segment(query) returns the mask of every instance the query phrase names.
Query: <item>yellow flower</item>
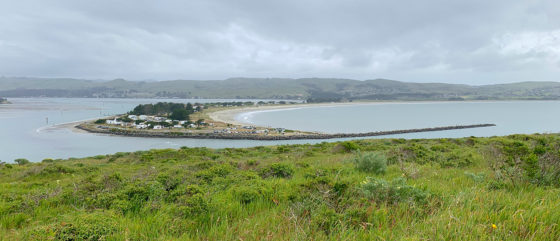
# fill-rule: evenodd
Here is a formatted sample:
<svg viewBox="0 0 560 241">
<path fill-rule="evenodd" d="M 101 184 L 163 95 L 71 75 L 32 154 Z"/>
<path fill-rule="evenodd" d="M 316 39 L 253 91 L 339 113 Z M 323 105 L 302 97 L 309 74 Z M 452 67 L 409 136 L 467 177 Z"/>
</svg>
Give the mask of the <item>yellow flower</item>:
<svg viewBox="0 0 560 241">
<path fill-rule="evenodd" d="M 491 228 L 492 226 L 492 229 L 497 229 L 497 226 L 494 224 L 492 224 Z"/>
</svg>

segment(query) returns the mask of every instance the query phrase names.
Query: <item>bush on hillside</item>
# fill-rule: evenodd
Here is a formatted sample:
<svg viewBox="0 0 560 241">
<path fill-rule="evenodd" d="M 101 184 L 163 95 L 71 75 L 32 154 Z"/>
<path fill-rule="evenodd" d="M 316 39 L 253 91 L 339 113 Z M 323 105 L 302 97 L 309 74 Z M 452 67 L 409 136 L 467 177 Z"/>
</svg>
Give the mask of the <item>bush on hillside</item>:
<svg viewBox="0 0 560 241">
<path fill-rule="evenodd" d="M 25 165 L 29 163 L 30 163 L 30 161 L 26 159 L 22 158 L 17 158 L 19 159 L 16 159 L 13 161 L 19 165 Z"/>
<path fill-rule="evenodd" d="M 560 152 L 560 146 L 551 141 L 549 145 L 545 140 L 537 140 L 533 147 L 525 142 L 519 141 L 502 140 L 489 148 L 489 154 L 492 156 L 490 165 L 497 180 L 515 185 L 522 182 L 527 182 L 539 185 L 543 185 L 560 186 L 560 155 L 556 154 Z"/>
<path fill-rule="evenodd" d="M 261 177 L 265 178 L 270 177 L 289 178 L 293 175 L 294 171 L 293 167 L 291 165 L 280 163 L 274 163 L 269 166 L 264 168 L 260 170 L 260 173 Z"/>
<path fill-rule="evenodd" d="M 361 190 L 364 195 L 371 200 L 382 203 L 395 204 L 400 203 L 421 204 L 419 205 L 427 204 L 430 194 L 426 191 L 407 184 L 404 178 L 399 178 L 392 180 L 390 183 L 383 179 L 368 177 L 361 187 Z"/>
<path fill-rule="evenodd" d="M 109 236 L 117 231 L 117 223 L 115 220 L 115 216 L 101 212 L 93 212 L 95 213 L 77 215 L 73 220 L 66 222 L 62 222 L 47 226 L 43 226 L 33 230 L 30 234 L 31 238 L 37 240 L 104 240 Z"/>
<path fill-rule="evenodd" d="M 387 169 L 387 158 L 383 154 L 376 152 L 371 152 L 363 153 L 358 151 L 352 161 L 355 165 L 356 169 L 360 171 L 377 174 L 384 174 Z"/>
<path fill-rule="evenodd" d="M 359 150 L 359 145 L 352 141 L 345 141 L 347 142 L 342 142 L 340 145 L 343 147 L 346 152 L 356 151 Z"/>
</svg>

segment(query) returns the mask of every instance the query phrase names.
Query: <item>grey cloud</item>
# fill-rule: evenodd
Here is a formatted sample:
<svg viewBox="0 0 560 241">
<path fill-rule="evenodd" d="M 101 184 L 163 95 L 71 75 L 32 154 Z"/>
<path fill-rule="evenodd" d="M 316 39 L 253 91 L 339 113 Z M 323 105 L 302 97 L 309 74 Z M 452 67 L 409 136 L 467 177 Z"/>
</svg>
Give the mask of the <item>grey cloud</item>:
<svg viewBox="0 0 560 241">
<path fill-rule="evenodd" d="M 495 0 L 452 1 L 444 0 L 409 1 L 368 1 L 364 0 L 308 1 L 201 0 L 187 1 L 172 0 L 164 1 L 83 1 L 61 0 L 57 1 L 24 0 L 0 2 L 0 13 L 3 17 L 0 27 L 0 75 L 54 77 L 152 79 L 220 79 L 236 76 L 259 77 L 333 77 L 367 79 L 379 77 L 422 82 L 437 81 L 478 84 L 532 80 L 557 81 L 560 71 L 560 5 L 551 0 L 519 1 Z"/>
</svg>

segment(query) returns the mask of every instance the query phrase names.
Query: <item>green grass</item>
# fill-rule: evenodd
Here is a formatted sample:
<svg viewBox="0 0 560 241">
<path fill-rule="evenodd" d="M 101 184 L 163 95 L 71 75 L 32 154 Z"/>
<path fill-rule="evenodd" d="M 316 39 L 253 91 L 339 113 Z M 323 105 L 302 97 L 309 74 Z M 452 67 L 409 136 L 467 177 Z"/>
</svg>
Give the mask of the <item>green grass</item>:
<svg viewBox="0 0 560 241">
<path fill-rule="evenodd" d="M 515 135 L 507 137 L 420 140 L 386 139 L 304 145 L 231 149 L 186 148 L 143 151 L 69 160 L 50 160 L 44 163 L 15 164 L 0 166 L 0 240 L 308 240 L 558 240 L 560 236 L 560 179 L 560 135 Z M 376 161 L 385 158 L 387 165 L 385 173 L 355 163 L 355 157 L 375 152 Z"/>
</svg>

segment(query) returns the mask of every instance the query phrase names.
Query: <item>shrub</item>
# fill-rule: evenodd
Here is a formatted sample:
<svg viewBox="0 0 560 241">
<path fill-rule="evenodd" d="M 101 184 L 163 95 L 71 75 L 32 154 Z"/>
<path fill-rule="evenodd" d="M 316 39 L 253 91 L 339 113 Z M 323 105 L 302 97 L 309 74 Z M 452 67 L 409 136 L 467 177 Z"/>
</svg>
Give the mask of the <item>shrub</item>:
<svg viewBox="0 0 560 241">
<path fill-rule="evenodd" d="M 99 119 L 94 122 L 96 124 L 105 124 L 106 122 L 106 120 L 104 119 Z"/>
<path fill-rule="evenodd" d="M 359 145 L 352 141 L 345 141 L 347 142 L 343 142 L 340 144 L 344 149 L 344 150 L 348 152 L 355 151 L 359 150 Z"/>
<path fill-rule="evenodd" d="M 265 183 L 258 181 L 250 181 L 245 183 L 245 185 L 241 185 L 235 186 L 231 188 L 231 193 L 233 197 L 243 204 L 248 204 L 257 200 L 269 200 L 272 194 L 272 189 Z"/>
<path fill-rule="evenodd" d="M 358 151 L 355 156 L 352 160 L 355 165 L 356 169 L 360 171 L 377 174 L 384 174 L 387 169 L 387 158 L 383 154 L 375 152 L 362 153 Z"/>
<path fill-rule="evenodd" d="M 464 167 L 469 166 L 474 163 L 478 162 L 483 159 L 481 157 L 478 153 L 463 150 L 459 151 L 457 150 L 449 153 L 445 153 L 448 155 L 444 155 L 439 161 L 440 165 L 443 167 Z"/>
<path fill-rule="evenodd" d="M 107 236 L 109 236 L 117 231 L 117 223 L 114 216 L 99 212 L 93 212 L 95 213 L 79 215 L 69 222 L 63 222 L 52 225 L 41 227 L 32 231 L 31 234 L 32 239 L 39 240 L 105 240 Z"/>
<path fill-rule="evenodd" d="M 403 202 L 413 204 L 426 204 L 430 195 L 427 191 L 406 184 L 406 181 L 402 178 L 395 179 L 390 182 L 380 179 L 368 177 L 361 187 L 362 193 L 368 198 L 377 202 L 393 204 L 401 203 Z"/>
<path fill-rule="evenodd" d="M 149 201 L 156 201 L 162 199 L 164 195 L 165 189 L 161 183 L 152 181 L 145 183 L 135 183 L 131 185 L 127 186 L 127 187 L 124 193 L 127 196 L 130 203 L 129 209 L 125 211 L 136 213 L 141 210 L 145 203 Z"/>
<path fill-rule="evenodd" d="M 167 174 L 160 174 L 159 176 L 158 174 L 157 181 L 159 182 L 164 186 L 166 191 L 169 191 L 175 189 L 181 182 L 181 180 L 175 176 L 170 176 Z"/>
<path fill-rule="evenodd" d="M 178 198 L 179 206 L 178 210 L 180 211 L 181 215 L 185 217 L 207 213 L 209 209 L 208 204 L 208 203 L 204 197 L 201 193 L 196 193 L 192 195 L 181 196 L 183 197 Z"/>
<path fill-rule="evenodd" d="M 260 173 L 261 177 L 265 178 L 270 177 L 289 178 L 293 175 L 294 171 L 293 167 L 287 164 L 281 163 L 274 163 L 269 166 L 264 168 L 260 170 Z"/>
<path fill-rule="evenodd" d="M 30 163 L 30 161 L 26 159 L 22 158 L 17 158 L 19 159 L 16 159 L 13 161 L 19 165 L 25 165 L 29 163 Z"/>
<path fill-rule="evenodd" d="M 539 185 L 547 185 L 560 186 L 560 164 L 559 147 L 555 146 L 548 147 L 537 141 L 537 145 L 531 149 L 526 143 L 519 141 L 502 140 L 496 145 L 492 146 L 488 149 L 492 160 L 489 165 L 494 172 L 497 181 L 509 183 L 514 186 L 521 182 L 527 182 Z"/>
<path fill-rule="evenodd" d="M 233 192 L 235 196 L 241 203 L 246 204 L 250 203 L 258 199 L 259 197 L 259 192 L 256 190 L 252 188 L 244 186 L 243 186 L 235 188 Z"/>
<path fill-rule="evenodd" d="M 50 158 L 45 158 L 47 159 L 43 159 L 42 162 L 43 163 L 50 163 L 54 162 L 54 160 Z"/>
<path fill-rule="evenodd" d="M 59 173 L 63 174 L 70 173 L 74 173 L 75 171 L 75 170 L 69 167 L 64 166 L 56 164 L 48 164 L 44 169 L 40 171 L 40 175 L 47 175 Z"/>
<path fill-rule="evenodd" d="M 94 158 L 92 159 L 100 160 L 105 158 L 107 156 L 103 155 L 97 155 L 91 158 Z"/>
<path fill-rule="evenodd" d="M 316 228 L 326 233 L 327 234 L 331 233 L 336 226 L 338 221 L 340 217 L 339 216 L 334 209 L 325 206 L 321 206 L 318 211 L 317 209 L 313 214 L 312 219 L 312 223 L 315 227 Z"/>
<path fill-rule="evenodd" d="M 248 166 L 254 166 L 258 165 L 258 162 L 255 160 L 247 160 L 246 163 Z"/>
<path fill-rule="evenodd" d="M 219 177 L 225 177 L 233 171 L 233 167 L 231 165 L 227 164 L 223 164 L 219 165 L 213 166 L 206 170 L 202 170 L 196 173 L 195 174 L 196 177 L 204 180 L 207 182 L 211 182 L 214 178 Z"/>
<path fill-rule="evenodd" d="M 277 147 L 277 152 L 280 153 L 285 153 L 290 151 L 290 148 L 291 147 L 282 145 Z"/>
</svg>

